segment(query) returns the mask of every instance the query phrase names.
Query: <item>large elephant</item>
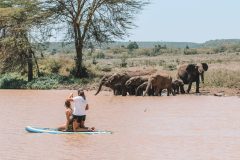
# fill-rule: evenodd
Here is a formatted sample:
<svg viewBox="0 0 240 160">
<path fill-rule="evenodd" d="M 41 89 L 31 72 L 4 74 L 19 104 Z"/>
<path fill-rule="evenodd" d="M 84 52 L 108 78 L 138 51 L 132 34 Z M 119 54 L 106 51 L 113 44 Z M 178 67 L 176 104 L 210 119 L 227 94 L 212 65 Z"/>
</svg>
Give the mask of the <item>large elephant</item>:
<svg viewBox="0 0 240 160">
<path fill-rule="evenodd" d="M 136 94 L 136 90 L 138 86 L 139 86 L 143 83 L 147 81 L 148 81 L 148 77 L 146 76 L 136 76 L 132 77 L 126 81 L 125 85 L 127 89 L 127 91 L 129 94 L 130 95 L 134 95 Z"/>
<path fill-rule="evenodd" d="M 117 84 L 113 84 L 113 85 L 109 83 L 108 79 L 113 75 L 105 75 L 101 78 L 100 82 L 97 92 L 94 94 L 97 95 L 101 90 L 102 86 L 105 86 L 111 88 L 113 90 L 113 94 L 116 95 L 120 95 L 122 94 L 121 87 Z"/>
<path fill-rule="evenodd" d="M 127 73 L 114 73 L 113 75 L 109 77 L 106 83 L 110 86 L 119 86 L 117 87 L 121 89 L 121 94 L 122 96 L 126 96 L 127 94 L 127 89 L 125 85 L 126 81 L 130 78 L 132 77 Z"/>
<path fill-rule="evenodd" d="M 180 65 L 182 66 L 178 67 L 177 78 L 183 80 L 184 84 L 188 84 L 187 94 L 188 93 L 189 93 L 191 89 L 192 83 L 195 82 L 196 82 L 196 93 L 199 93 L 199 90 L 200 76 L 203 84 L 204 82 L 204 72 L 208 70 L 208 66 L 207 63 L 203 63 L 199 64 L 188 64 Z"/>
<path fill-rule="evenodd" d="M 173 91 L 172 93 L 172 77 L 165 73 L 160 72 L 155 74 L 154 74 L 149 77 L 148 82 L 146 89 L 144 93 L 144 96 L 148 93 L 150 89 L 154 89 L 154 95 L 158 96 L 159 94 L 161 97 L 161 92 L 163 89 L 167 89 L 167 96 L 169 96 L 171 92 L 174 96 L 175 95 Z"/>
</svg>

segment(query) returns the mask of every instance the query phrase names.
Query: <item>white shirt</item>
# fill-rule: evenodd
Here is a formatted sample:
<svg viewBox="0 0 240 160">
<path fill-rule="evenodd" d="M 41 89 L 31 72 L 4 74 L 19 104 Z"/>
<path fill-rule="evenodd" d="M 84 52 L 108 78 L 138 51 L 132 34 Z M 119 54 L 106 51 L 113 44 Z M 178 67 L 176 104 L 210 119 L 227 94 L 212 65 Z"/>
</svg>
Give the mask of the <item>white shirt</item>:
<svg viewBox="0 0 240 160">
<path fill-rule="evenodd" d="M 73 98 L 74 106 L 73 111 L 73 115 L 82 116 L 82 115 L 86 115 L 86 109 L 87 101 L 81 96 L 77 96 Z"/>
</svg>

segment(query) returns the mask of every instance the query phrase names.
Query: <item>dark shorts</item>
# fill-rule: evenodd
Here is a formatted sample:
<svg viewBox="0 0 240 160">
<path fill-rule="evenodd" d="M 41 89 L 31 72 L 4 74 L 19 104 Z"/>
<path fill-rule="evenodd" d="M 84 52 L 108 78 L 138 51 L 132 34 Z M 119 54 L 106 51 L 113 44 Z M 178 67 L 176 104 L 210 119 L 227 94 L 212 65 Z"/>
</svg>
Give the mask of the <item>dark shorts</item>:
<svg viewBox="0 0 240 160">
<path fill-rule="evenodd" d="M 86 117 L 86 115 L 79 116 L 75 115 L 73 115 L 73 120 L 77 120 L 78 123 L 82 122 L 80 121 L 85 121 Z"/>
</svg>

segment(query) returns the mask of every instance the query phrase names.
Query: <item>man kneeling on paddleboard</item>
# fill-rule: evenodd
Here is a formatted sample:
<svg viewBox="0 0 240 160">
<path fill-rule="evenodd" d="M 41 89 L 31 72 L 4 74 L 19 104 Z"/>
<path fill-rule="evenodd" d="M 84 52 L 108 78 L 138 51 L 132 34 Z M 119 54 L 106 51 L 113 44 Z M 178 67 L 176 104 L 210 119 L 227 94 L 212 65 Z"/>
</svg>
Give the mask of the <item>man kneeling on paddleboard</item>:
<svg viewBox="0 0 240 160">
<path fill-rule="evenodd" d="M 65 103 L 66 109 L 66 115 L 67 121 L 65 126 L 65 130 L 67 131 L 71 125 L 72 122 L 72 129 L 74 132 L 79 131 L 93 131 L 96 129 L 93 127 L 91 128 L 85 127 L 86 114 L 86 110 L 90 109 L 88 104 L 83 90 L 78 90 L 78 96 L 74 97 L 73 98 L 73 93 L 70 94 L 68 98 L 67 98 Z M 71 106 L 69 107 L 66 106 L 66 102 L 73 102 L 73 110 L 71 109 L 72 114 L 70 114 L 69 115 Z M 71 116 L 73 117 L 68 117 Z"/>
</svg>

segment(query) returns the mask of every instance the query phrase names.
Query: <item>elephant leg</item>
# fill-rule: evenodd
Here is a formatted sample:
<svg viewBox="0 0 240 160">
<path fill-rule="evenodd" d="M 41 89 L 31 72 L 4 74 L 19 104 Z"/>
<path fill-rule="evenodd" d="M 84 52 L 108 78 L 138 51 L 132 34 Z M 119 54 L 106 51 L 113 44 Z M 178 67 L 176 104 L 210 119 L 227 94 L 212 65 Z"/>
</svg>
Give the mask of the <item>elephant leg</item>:
<svg viewBox="0 0 240 160">
<path fill-rule="evenodd" d="M 185 94 L 184 86 L 182 86 L 184 85 L 180 86 L 180 90 L 181 94 Z"/>
<path fill-rule="evenodd" d="M 188 89 L 187 88 L 187 93 L 189 93 L 191 89 L 192 83 L 193 82 L 189 82 Z"/>
<path fill-rule="evenodd" d="M 170 90 L 173 96 L 177 95 L 176 94 L 176 93 L 171 87 Z"/>
<path fill-rule="evenodd" d="M 168 87 L 167 92 L 167 96 L 169 96 L 171 91 Z"/>
<path fill-rule="evenodd" d="M 175 91 L 170 87 L 171 88 L 167 88 L 167 95 L 168 97 L 171 93 L 174 97 L 175 93 Z"/>
<path fill-rule="evenodd" d="M 176 91 L 174 90 L 175 95 L 176 94 L 179 94 L 179 88 L 181 87 L 177 86 Z"/>
<path fill-rule="evenodd" d="M 158 96 L 159 93 L 159 89 L 157 87 L 154 94 L 154 96 Z"/>
<path fill-rule="evenodd" d="M 162 90 L 161 88 L 159 91 L 159 95 L 161 96 Z"/>
<path fill-rule="evenodd" d="M 126 96 L 127 94 L 126 88 L 124 86 L 122 89 L 122 96 Z"/>
<path fill-rule="evenodd" d="M 199 81 L 196 81 L 196 93 L 200 93 L 199 90 Z"/>
</svg>

